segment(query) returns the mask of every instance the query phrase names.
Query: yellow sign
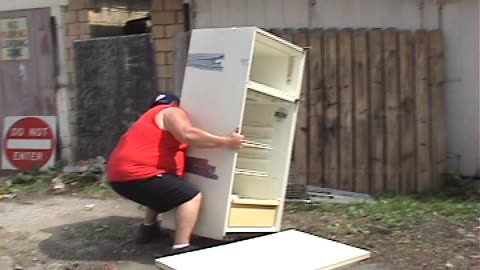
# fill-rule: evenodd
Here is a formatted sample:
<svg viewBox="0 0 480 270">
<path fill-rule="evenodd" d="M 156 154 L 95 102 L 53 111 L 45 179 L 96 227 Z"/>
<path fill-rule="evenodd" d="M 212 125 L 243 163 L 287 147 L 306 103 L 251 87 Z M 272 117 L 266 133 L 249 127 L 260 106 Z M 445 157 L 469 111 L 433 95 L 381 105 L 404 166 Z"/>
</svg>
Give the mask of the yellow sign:
<svg viewBox="0 0 480 270">
<path fill-rule="evenodd" d="M 0 20 L 0 33 L 1 55 L 1 60 L 25 60 L 29 59 L 29 48 L 28 29 L 27 18 L 23 17 L 15 18 L 4 19 Z"/>
</svg>

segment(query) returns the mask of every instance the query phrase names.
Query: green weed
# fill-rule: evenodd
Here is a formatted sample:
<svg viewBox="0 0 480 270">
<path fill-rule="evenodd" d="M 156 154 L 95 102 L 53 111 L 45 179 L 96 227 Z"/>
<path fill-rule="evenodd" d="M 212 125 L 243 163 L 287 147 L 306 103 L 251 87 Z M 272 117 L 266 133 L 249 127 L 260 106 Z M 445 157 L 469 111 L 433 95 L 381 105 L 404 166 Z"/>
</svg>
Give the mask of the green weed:
<svg viewBox="0 0 480 270">
<path fill-rule="evenodd" d="M 459 223 L 472 221 L 480 216 L 479 209 L 479 202 L 474 199 L 468 199 L 462 200 L 443 196 L 427 195 L 389 195 L 378 198 L 376 202 L 372 203 L 336 204 L 303 205 L 299 204 L 289 204 L 286 209 L 289 211 L 312 211 L 328 213 L 345 216 L 353 222 L 367 218 L 371 221 L 375 223 L 390 227 L 398 227 L 412 225 L 433 218 L 442 218 L 452 222 Z"/>
</svg>

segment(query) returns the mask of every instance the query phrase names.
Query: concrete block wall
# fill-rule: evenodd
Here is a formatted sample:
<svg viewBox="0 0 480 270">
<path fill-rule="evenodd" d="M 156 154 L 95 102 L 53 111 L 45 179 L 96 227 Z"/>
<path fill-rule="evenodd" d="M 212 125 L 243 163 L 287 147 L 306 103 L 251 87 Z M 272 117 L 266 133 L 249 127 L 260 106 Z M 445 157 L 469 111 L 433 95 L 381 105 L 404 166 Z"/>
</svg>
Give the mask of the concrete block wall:
<svg viewBox="0 0 480 270">
<path fill-rule="evenodd" d="M 175 79 L 174 76 L 174 55 L 175 47 L 174 37 L 176 33 L 184 31 L 184 25 L 183 0 L 151 0 L 150 8 L 152 25 L 152 34 L 154 38 L 156 73 L 159 91 L 173 91 Z M 72 152 L 76 153 L 77 142 L 76 137 L 76 129 L 77 123 L 76 116 L 77 100 L 75 88 L 76 81 L 75 71 L 74 52 L 73 45 L 75 40 L 85 39 L 91 37 L 91 27 L 89 23 L 89 11 L 95 9 L 94 0 L 70 0 L 69 5 L 63 9 L 64 15 L 65 42 L 66 58 L 66 66 L 68 77 L 68 86 L 69 90 L 67 96 L 69 103 L 68 113 L 69 123 L 71 127 L 71 138 Z M 73 159 L 77 159 L 74 155 Z"/>
<path fill-rule="evenodd" d="M 64 12 L 65 34 L 66 35 L 65 42 L 65 46 L 67 53 L 67 69 L 69 81 L 70 88 L 75 87 L 74 57 L 73 44 L 75 40 L 89 38 L 90 36 L 89 14 L 89 10 L 93 8 L 91 0 L 75 0 L 70 2 Z M 72 107 L 75 107 L 75 97 L 72 97 Z"/>
<path fill-rule="evenodd" d="M 184 32 L 184 24 L 183 1 L 179 0 L 151 0 L 151 9 L 152 31 L 154 37 L 155 47 L 155 57 L 157 77 L 159 91 L 174 91 L 174 52 L 175 46 L 174 37 L 177 32 Z"/>
<path fill-rule="evenodd" d="M 77 98 L 75 94 L 75 72 L 74 65 L 75 67 L 73 44 L 75 40 L 89 38 L 90 36 L 90 29 L 88 15 L 89 9 L 92 8 L 90 0 L 72 0 L 64 11 L 65 35 L 66 65 L 68 80 L 68 86 L 70 90 L 68 96 L 70 103 L 69 121 L 72 126 L 72 130 L 74 133 L 77 122 L 76 117 Z M 72 140 L 73 147 L 76 147 L 76 139 Z M 75 132 L 72 136 L 75 138 Z"/>
<path fill-rule="evenodd" d="M 75 40 L 90 38 L 89 10 L 93 8 L 92 0 L 71 0 L 68 5 L 64 10 L 64 24 L 66 59 L 66 66 L 65 64 L 68 80 L 68 92 L 66 98 L 68 98 L 68 118 L 71 134 L 71 159 L 75 160 L 75 150 L 78 146 L 76 134 L 77 116 L 76 118 L 77 106 L 77 98 L 75 88 L 75 68 L 73 44 Z"/>
</svg>

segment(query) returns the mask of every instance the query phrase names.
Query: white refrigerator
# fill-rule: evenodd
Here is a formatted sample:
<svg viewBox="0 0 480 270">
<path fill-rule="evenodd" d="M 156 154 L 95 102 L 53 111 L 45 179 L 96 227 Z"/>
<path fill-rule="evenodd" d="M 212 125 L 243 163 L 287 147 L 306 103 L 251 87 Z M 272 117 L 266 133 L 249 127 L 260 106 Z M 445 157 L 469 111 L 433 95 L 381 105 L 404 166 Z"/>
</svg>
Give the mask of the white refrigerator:
<svg viewBox="0 0 480 270">
<path fill-rule="evenodd" d="M 189 114 L 195 126 L 216 134 L 228 134 L 237 129 L 246 137 L 247 143 L 239 150 L 189 148 L 187 155 L 187 171 L 185 179 L 200 189 L 204 196 L 197 225 L 194 231 L 194 235 L 215 239 L 224 239 L 228 233 L 256 233 L 280 231 L 288 178 L 306 56 L 306 50 L 276 36 L 255 27 L 231 28 L 198 29 L 192 30 L 181 98 L 181 105 Z M 162 223 L 165 228 L 175 229 L 174 210 L 164 214 Z"/>
</svg>

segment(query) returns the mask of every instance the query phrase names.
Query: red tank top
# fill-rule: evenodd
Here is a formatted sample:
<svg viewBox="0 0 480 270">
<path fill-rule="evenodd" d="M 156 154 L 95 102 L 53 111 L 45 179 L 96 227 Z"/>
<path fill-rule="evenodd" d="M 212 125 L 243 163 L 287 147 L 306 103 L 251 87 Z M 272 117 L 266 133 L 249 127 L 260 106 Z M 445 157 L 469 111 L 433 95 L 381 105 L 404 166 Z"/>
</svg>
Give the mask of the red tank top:
<svg viewBox="0 0 480 270">
<path fill-rule="evenodd" d="M 129 181 L 143 179 L 166 173 L 174 174 L 183 177 L 184 173 L 186 144 L 181 143 L 170 133 L 159 128 L 155 122 L 155 116 L 162 110 L 171 106 L 169 105 L 159 105 L 149 110 L 140 117 L 128 130 L 120 139 L 115 148 L 110 155 L 107 166 L 107 176 L 109 181 L 116 182 Z"/>
</svg>

